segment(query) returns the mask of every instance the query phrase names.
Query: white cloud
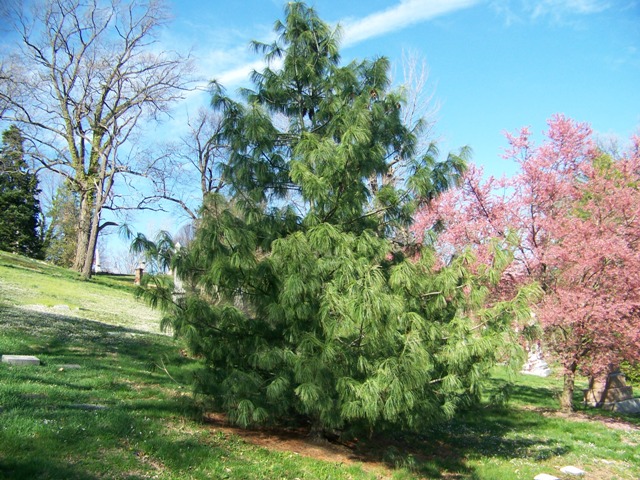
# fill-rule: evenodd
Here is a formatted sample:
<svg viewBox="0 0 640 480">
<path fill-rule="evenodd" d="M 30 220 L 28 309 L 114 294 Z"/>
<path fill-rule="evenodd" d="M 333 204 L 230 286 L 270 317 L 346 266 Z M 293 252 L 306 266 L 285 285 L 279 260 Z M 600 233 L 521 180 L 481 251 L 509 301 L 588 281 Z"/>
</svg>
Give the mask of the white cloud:
<svg viewBox="0 0 640 480">
<path fill-rule="evenodd" d="M 518 24 L 531 20 L 547 20 L 557 24 L 579 26 L 579 18 L 585 16 L 602 12 L 612 7 L 611 2 L 606 0 L 492 0 L 490 6 L 499 16 L 503 17 L 507 26 Z"/>
<path fill-rule="evenodd" d="M 242 65 L 236 68 L 224 72 L 215 79 L 224 86 L 231 85 L 236 85 L 243 82 L 246 82 L 251 72 L 255 70 L 259 71 L 265 68 L 265 63 L 262 59 L 254 62 Z"/>
<path fill-rule="evenodd" d="M 409 26 L 458 10 L 470 7 L 479 2 L 476 0 L 401 0 L 399 4 L 386 10 L 371 14 L 361 19 L 355 20 L 346 19 L 342 24 L 344 31 L 344 46 L 356 44 L 364 40 L 402 29 Z"/>
<path fill-rule="evenodd" d="M 513 6 L 511 0 L 491 0 L 490 6 L 499 17 L 503 17 L 506 25 L 509 26 L 516 24 L 522 23 L 522 18 Z"/>
<path fill-rule="evenodd" d="M 350 46 L 371 38 L 393 32 L 418 23 L 423 22 L 444 14 L 469 7 L 475 4 L 480 0 L 401 0 L 398 4 L 385 10 L 374 13 L 360 19 L 346 19 L 340 22 L 343 28 L 343 46 Z M 247 80 L 249 73 L 253 70 L 259 70 L 264 67 L 264 62 L 253 62 L 227 69 L 215 77 L 222 85 L 229 86 L 236 85 Z"/>
<path fill-rule="evenodd" d="M 610 7 L 609 2 L 598 0 L 546 0 L 535 2 L 531 15 L 534 19 L 543 16 L 549 15 L 558 19 L 568 14 L 579 14 L 583 15 L 588 14 L 598 13 L 607 9 Z"/>
</svg>

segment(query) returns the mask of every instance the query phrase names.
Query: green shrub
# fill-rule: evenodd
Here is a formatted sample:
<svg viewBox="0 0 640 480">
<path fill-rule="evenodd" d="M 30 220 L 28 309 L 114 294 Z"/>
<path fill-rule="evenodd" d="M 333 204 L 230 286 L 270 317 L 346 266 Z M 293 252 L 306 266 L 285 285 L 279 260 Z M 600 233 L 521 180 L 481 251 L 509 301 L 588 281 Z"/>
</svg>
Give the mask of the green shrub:
<svg viewBox="0 0 640 480">
<path fill-rule="evenodd" d="M 632 363 L 628 362 L 623 362 L 621 365 L 621 370 L 625 375 L 628 383 L 640 388 L 640 362 L 636 362 Z"/>
</svg>

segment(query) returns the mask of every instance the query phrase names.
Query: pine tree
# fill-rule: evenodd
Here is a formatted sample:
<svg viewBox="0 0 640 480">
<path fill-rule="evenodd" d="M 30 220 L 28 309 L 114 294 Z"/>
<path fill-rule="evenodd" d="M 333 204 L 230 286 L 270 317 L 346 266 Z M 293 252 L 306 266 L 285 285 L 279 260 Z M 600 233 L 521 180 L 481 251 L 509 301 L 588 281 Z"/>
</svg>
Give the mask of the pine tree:
<svg viewBox="0 0 640 480">
<path fill-rule="evenodd" d="M 40 212 L 38 183 L 36 175 L 30 171 L 24 158 L 23 139 L 21 132 L 16 126 L 12 126 L 3 132 L 2 139 L 3 144 L 0 150 L 0 249 L 37 258 L 41 256 L 42 242 L 39 232 Z"/>
<path fill-rule="evenodd" d="M 273 45 L 253 44 L 275 66 L 253 74 L 254 89 L 244 91 L 245 101 L 232 100 L 218 87 L 212 103 L 224 115 L 223 136 L 231 151 L 226 177 L 233 196 L 209 195 L 202 209 L 195 241 L 174 256 L 173 265 L 184 284 L 185 294 L 176 295 L 159 281 L 145 295 L 167 312 L 163 324 L 188 341 L 192 351 L 205 359 L 206 371 L 199 384 L 237 424 L 246 425 L 301 416 L 308 419 L 316 430 L 414 428 L 451 415 L 460 407 L 477 401 L 488 370 L 497 361 L 516 358 L 511 323 L 527 310 L 524 291 L 513 300 L 488 305 L 485 301 L 487 286 L 509 262 L 509 253 L 497 250 L 494 263 L 481 272 L 471 273 L 469 256 L 461 255 L 448 268 L 437 268 L 431 250 L 409 251 L 400 234 L 406 229 L 417 206 L 452 185 L 464 169 L 464 159 L 454 155 L 439 163 L 434 156 L 414 158 L 415 137 L 401 121 L 402 97 L 389 89 L 388 61 L 383 58 L 340 66 L 338 48 L 339 30 L 331 30 L 311 8 L 293 1 L 286 6 L 286 20 L 275 25 L 279 38 Z M 400 156 L 411 168 L 412 175 L 403 182 L 390 178 L 389 164 Z"/>
<path fill-rule="evenodd" d="M 46 260 L 60 266 L 71 268 L 73 265 L 77 246 L 78 228 L 78 219 L 80 214 L 79 197 L 72 189 L 69 182 L 63 182 L 57 189 L 49 210 L 47 211 L 48 225 L 44 240 L 45 248 L 45 256 Z"/>
</svg>

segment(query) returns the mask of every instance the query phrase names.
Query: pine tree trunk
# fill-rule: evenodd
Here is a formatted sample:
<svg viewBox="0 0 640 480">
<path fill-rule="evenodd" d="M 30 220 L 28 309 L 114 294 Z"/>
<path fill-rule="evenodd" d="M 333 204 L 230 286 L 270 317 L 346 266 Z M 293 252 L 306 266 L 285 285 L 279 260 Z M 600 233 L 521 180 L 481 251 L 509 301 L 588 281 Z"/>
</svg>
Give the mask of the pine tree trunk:
<svg viewBox="0 0 640 480">
<path fill-rule="evenodd" d="M 560 397 L 560 407 L 563 412 L 570 412 L 574 411 L 573 399 L 573 395 L 575 387 L 575 377 L 576 365 L 574 362 L 564 374 L 564 379 L 563 390 Z"/>
</svg>

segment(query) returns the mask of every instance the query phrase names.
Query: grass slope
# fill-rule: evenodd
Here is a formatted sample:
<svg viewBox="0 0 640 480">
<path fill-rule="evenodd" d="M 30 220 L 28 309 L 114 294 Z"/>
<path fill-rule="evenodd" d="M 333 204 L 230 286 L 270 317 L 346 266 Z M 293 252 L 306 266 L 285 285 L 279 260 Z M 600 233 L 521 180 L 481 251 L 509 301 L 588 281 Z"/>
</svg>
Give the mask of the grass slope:
<svg viewBox="0 0 640 480">
<path fill-rule="evenodd" d="M 0 252 L 0 354 L 36 354 L 44 363 L 37 367 L 18 367 L 0 363 L 0 478 L 23 479 L 337 479 L 410 478 L 531 479 L 542 471 L 563 478 L 558 468 L 574 464 L 587 472 L 585 479 L 640 479 L 640 420 L 636 417 L 594 417 L 590 410 L 568 417 L 557 414 L 554 396 L 561 386 L 558 378 L 519 377 L 511 402 L 505 407 L 489 407 L 468 413 L 422 434 L 358 442 L 352 453 L 372 463 L 324 461 L 285 451 L 269 450 L 249 443 L 251 435 L 239 436 L 204 422 L 202 399 L 192 397 L 189 386 L 198 366 L 196 361 L 180 355 L 180 344 L 157 331 L 158 315 L 132 298 L 132 278 L 100 276 L 87 283 L 70 271 Z M 505 381 L 498 371 L 494 381 L 496 386 Z"/>
</svg>

